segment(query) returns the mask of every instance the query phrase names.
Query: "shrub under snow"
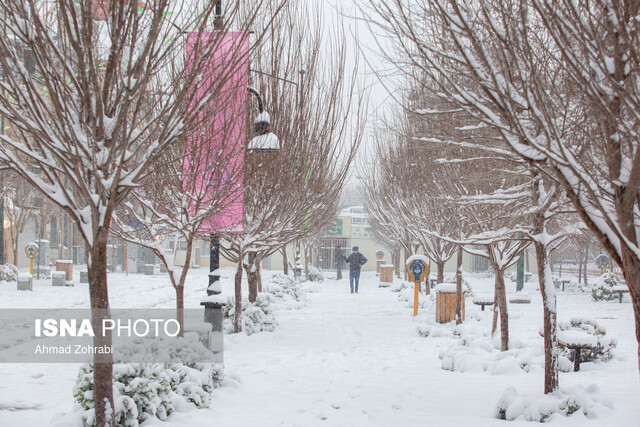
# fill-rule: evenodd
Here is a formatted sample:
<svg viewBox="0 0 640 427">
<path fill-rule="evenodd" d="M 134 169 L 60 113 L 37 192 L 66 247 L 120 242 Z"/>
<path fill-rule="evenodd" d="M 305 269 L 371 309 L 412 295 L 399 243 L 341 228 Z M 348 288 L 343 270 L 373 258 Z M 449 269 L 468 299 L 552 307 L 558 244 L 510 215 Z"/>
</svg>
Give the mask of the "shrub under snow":
<svg viewBox="0 0 640 427">
<path fill-rule="evenodd" d="M 402 290 L 410 288 L 413 289 L 413 284 L 405 281 L 395 281 L 390 285 L 389 289 L 393 292 L 401 292 Z"/>
<path fill-rule="evenodd" d="M 323 272 L 318 268 L 311 266 L 310 265 L 308 272 L 308 280 L 312 282 L 324 282 L 325 278 Z"/>
<path fill-rule="evenodd" d="M 222 364 L 198 363 L 194 361 L 202 358 L 202 352 L 207 350 L 193 334 L 184 338 L 174 338 L 166 339 L 167 344 L 162 347 L 145 345 L 140 341 L 117 349 L 114 359 L 115 363 L 113 367 L 115 420 L 118 426 L 136 426 L 148 419 L 166 420 L 173 411 L 186 411 L 194 407 L 205 408 L 209 406 L 213 389 L 220 386 L 223 376 Z M 95 425 L 95 419 L 93 395 L 93 365 L 85 364 L 80 369 L 73 392 L 75 399 L 84 411 L 83 418 L 85 425 Z M 130 355 L 139 355 L 143 352 L 155 354 L 161 353 L 160 359 L 172 354 L 173 360 L 192 361 L 185 363 L 118 363 L 122 360 L 129 360 Z"/>
<path fill-rule="evenodd" d="M 600 395 L 598 388 L 595 383 L 585 388 L 580 386 L 562 387 L 552 393 L 530 396 L 519 394 L 514 387 L 507 388 L 501 397 L 495 409 L 495 418 L 512 421 L 518 419 L 523 419 L 528 421 L 547 422 L 555 413 L 566 417 L 576 413 L 581 413 L 586 417 L 591 419 L 596 418 L 602 413 L 614 408 L 611 400 Z"/>
<path fill-rule="evenodd" d="M 242 322 L 243 320 L 243 331 L 248 335 L 258 332 L 265 331 L 273 331 L 277 325 L 277 321 L 274 316 L 270 305 L 269 296 L 259 292 L 255 303 L 250 303 L 247 299 L 243 299 L 242 307 L 243 311 Z M 230 296 L 228 302 L 223 309 L 224 325 L 224 329 L 226 333 L 233 333 L 233 320 L 235 313 L 235 298 Z"/>
<path fill-rule="evenodd" d="M 595 301 L 611 301 L 619 298 L 618 295 L 612 292 L 613 288 L 626 286 L 622 278 L 615 274 L 610 272 L 607 272 L 598 278 L 597 282 L 592 286 L 592 296 Z"/>
<path fill-rule="evenodd" d="M 0 266 L 0 281 L 13 282 L 17 281 L 17 278 L 19 273 L 18 269 L 15 265 L 11 264 L 4 264 Z"/>
<path fill-rule="evenodd" d="M 300 308 L 303 306 L 306 299 L 306 291 L 298 281 L 293 277 L 278 273 L 273 275 L 267 284 L 264 288 L 264 297 L 269 300 L 271 306 L 275 309 L 283 308 L 286 309 Z"/>
</svg>

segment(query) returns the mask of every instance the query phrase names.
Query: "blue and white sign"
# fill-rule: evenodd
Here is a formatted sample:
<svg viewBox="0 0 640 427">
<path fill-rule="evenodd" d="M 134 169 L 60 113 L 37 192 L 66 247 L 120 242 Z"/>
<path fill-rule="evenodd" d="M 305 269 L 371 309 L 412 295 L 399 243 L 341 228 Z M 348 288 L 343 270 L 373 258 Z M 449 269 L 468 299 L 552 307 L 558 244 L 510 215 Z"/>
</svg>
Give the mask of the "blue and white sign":
<svg viewBox="0 0 640 427">
<path fill-rule="evenodd" d="M 423 256 L 418 255 L 414 255 L 407 260 L 407 273 L 411 281 L 416 282 L 422 282 L 426 277 L 428 273 L 428 260 Z"/>
</svg>

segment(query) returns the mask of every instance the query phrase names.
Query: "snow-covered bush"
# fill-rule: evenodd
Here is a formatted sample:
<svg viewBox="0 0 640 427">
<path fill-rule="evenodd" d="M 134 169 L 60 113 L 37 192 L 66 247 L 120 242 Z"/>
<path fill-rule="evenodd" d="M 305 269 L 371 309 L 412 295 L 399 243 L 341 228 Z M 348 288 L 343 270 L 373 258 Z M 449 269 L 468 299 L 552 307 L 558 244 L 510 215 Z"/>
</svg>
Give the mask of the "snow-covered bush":
<svg viewBox="0 0 640 427">
<path fill-rule="evenodd" d="M 617 339 L 606 336 L 606 329 L 598 324 L 595 320 L 584 318 L 573 318 L 568 322 L 558 322 L 558 329 L 561 331 L 576 330 L 583 331 L 594 336 L 597 340 L 597 346 L 592 349 L 581 349 L 580 358 L 582 362 L 597 361 L 608 361 L 614 357 L 613 351 L 617 343 Z M 573 357 L 573 352 L 566 348 L 560 346 L 560 355 L 566 357 L 571 360 Z M 574 365 L 571 365 L 571 371 Z"/>
<path fill-rule="evenodd" d="M 263 297 L 268 300 L 273 310 L 284 309 L 296 309 L 304 306 L 306 298 L 306 290 L 298 280 L 290 276 L 278 273 L 273 275 L 269 281 L 264 287 L 264 293 Z"/>
<path fill-rule="evenodd" d="M 308 280 L 312 282 L 324 282 L 325 278 L 323 273 L 320 269 L 313 266 L 309 266 L 308 276 Z"/>
<path fill-rule="evenodd" d="M 173 411 L 186 411 L 193 407 L 204 408 L 209 406 L 213 389 L 220 386 L 223 376 L 222 364 L 204 363 L 196 362 L 203 359 L 202 351 L 208 351 L 194 336 L 182 338 L 170 338 L 167 345 L 147 345 L 141 340 L 115 349 L 113 374 L 115 417 L 117 426 L 136 426 L 148 419 L 166 420 Z M 74 397 L 84 411 L 83 417 L 85 425 L 95 425 L 93 393 L 93 365 L 86 364 L 81 366 L 73 392 Z M 122 360 L 128 360 L 134 355 L 143 358 L 142 352 L 147 352 L 146 358 L 154 357 L 159 354 L 161 359 L 168 355 L 172 355 L 174 363 L 121 363 Z M 176 359 L 186 363 L 175 363 Z"/>
<path fill-rule="evenodd" d="M 611 272 L 607 272 L 598 278 L 597 282 L 593 285 L 592 290 L 592 298 L 596 301 L 611 301 L 617 299 L 618 295 L 612 292 L 613 288 L 620 286 L 625 286 L 625 282 L 617 275 Z"/>
<path fill-rule="evenodd" d="M 409 307 L 413 308 L 414 298 L 414 294 L 413 283 L 409 289 L 409 287 L 405 288 L 400 291 L 398 296 L 398 300 L 405 303 L 405 307 Z M 432 292 L 429 296 L 419 292 L 418 307 L 423 309 L 433 307 L 433 298 L 434 293 Z"/>
<path fill-rule="evenodd" d="M 409 288 L 413 289 L 413 284 L 405 281 L 395 281 L 390 285 L 389 289 L 393 292 L 400 292 L 405 289 Z"/>
<path fill-rule="evenodd" d="M 0 266 L 0 281 L 13 282 L 17 281 L 17 278 L 19 273 L 18 269 L 15 265 L 11 264 L 4 264 Z"/>
<path fill-rule="evenodd" d="M 247 299 L 243 299 L 242 307 L 243 311 L 242 319 L 243 323 L 243 331 L 248 335 L 258 332 L 265 331 L 273 331 L 277 325 L 277 321 L 274 316 L 270 304 L 270 295 L 259 292 L 255 303 L 250 303 Z M 224 329 L 226 333 L 233 333 L 233 320 L 235 313 L 235 297 L 229 297 L 228 302 L 223 309 L 224 325 Z"/>
<path fill-rule="evenodd" d="M 298 301 L 304 300 L 305 296 L 305 291 L 299 282 L 293 277 L 278 273 L 273 275 L 265 287 L 266 292 L 273 294 L 277 299 L 285 301 L 291 299 Z"/>
<path fill-rule="evenodd" d="M 566 417 L 576 413 L 581 413 L 586 417 L 591 419 L 596 418 L 602 413 L 614 408 L 611 400 L 600 395 L 597 385 L 593 384 L 585 388 L 580 386 L 568 387 L 562 387 L 552 393 L 532 396 L 520 395 L 514 387 L 507 388 L 501 397 L 495 409 L 495 418 L 512 421 L 521 418 L 528 421 L 547 422 L 555 413 Z"/>
</svg>

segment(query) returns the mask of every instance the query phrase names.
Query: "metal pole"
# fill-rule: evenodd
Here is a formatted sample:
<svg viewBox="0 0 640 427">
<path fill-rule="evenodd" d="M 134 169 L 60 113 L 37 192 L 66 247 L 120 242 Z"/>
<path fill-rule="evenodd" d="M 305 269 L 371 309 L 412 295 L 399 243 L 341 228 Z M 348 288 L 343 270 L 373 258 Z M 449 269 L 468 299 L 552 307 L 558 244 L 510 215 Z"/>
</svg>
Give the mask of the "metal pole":
<svg viewBox="0 0 640 427">
<path fill-rule="evenodd" d="M 519 291 L 518 292 L 523 290 L 524 282 L 524 252 L 523 252 L 517 262 L 517 286 L 516 291 Z"/>
<path fill-rule="evenodd" d="M 209 286 L 216 282 L 220 280 L 220 276 L 217 274 L 213 275 L 213 271 L 214 272 L 219 269 L 219 236 L 212 233 L 210 236 L 210 255 L 209 259 L 210 263 Z M 207 289 L 207 295 L 213 295 L 214 291 Z"/>
<path fill-rule="evenodd" d="M 42 218 L 37 225 L 38 231 L 38 245 L 37 260 L 37 264 L 36 268 L 37 272 L 37 279 L 40 279 L 40 274 L 39 276 L 40 270 L 39 268 L 40 266 L 41 243 L 41 240 L 42 234 L 41 230 L 43 226 L 42 223 Z"/>
</svg>

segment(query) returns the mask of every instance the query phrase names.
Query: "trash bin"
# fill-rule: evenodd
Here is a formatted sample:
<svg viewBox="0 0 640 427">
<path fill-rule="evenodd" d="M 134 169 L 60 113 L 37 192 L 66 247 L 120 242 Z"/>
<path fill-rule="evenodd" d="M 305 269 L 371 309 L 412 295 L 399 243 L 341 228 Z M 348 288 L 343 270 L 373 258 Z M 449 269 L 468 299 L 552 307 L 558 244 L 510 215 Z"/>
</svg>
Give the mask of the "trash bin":
<svg viewBox="0 0 640 427">
<path fill-rule="evenodd" d="M 56 271 L 64 271 L 66 275 L 66 276 L 65 280 L 69 282 L 73 282 L 73 264 L 72 260 L 56 260 Z"/>
<path fill-rule="evenodd" d="M 436 323 L 447 323 L 456 320 L 456 283 L 442 283 L 436 286 Z M 465 295 L 463 289 L 461 303 L 461 317 L 463 321 L 465 318 Z"/>
<path fill-rule="evenodd" d="M 394 264 L 380 264 L 380 282 L 379 287 L 386 287 L 390 286 L 393 282 L 393 274 Z"/>
</svg>

